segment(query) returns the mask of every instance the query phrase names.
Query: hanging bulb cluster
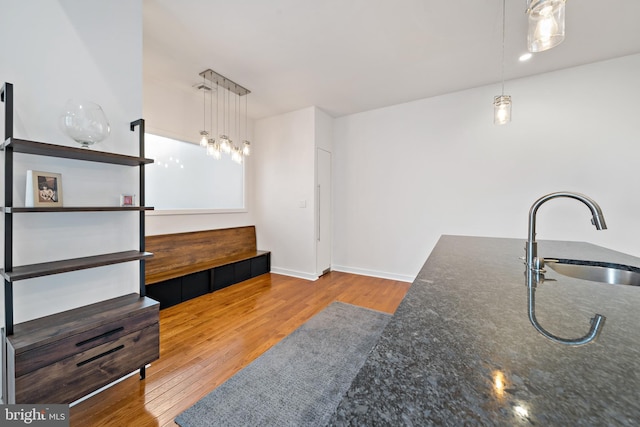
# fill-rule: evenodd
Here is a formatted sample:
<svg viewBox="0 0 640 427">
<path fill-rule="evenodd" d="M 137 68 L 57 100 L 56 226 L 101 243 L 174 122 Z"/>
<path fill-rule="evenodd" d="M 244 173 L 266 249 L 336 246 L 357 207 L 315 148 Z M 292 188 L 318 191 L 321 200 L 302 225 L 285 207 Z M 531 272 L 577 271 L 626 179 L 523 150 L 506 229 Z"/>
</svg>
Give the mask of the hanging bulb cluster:
<svg viewBox="0 0 640 427">
<path fill-rule="evenodd" d="M 200 145 L 206 148 L 206 154 L 211 156 L 215 159 L 220 159 L 224 153 L 231 156 L 231 160 L 242 164 L 244 157 L 251 155 L 250 142 L 244 138 L 241 146 L 237 147 L 230 136 L 233 132 L 239 141 L 247 136 L 247 95 L 251 92 L 209 69 L 200 73 L 204 80 L 208 80 L 215 85 L 216 96 L 215 115 L 213 105 L 213 86 L 210 91 L 211 115 L 211 127 L 210 132 L 200 131 L 201 136 Z M 244 135 L 241 135 L 240 119 L 241 115 L 240 99 L 243 95 L 245 100 L 245 108 L 244 115 L 245 119 L 244 130 Z M 232 93 L 234 94 L 233 125 L 233 130 L 231 124 L 231 101 Z M 214 115 L 216 120 L 216 132 L 213 131 Z M 222 90 L 222 105 L 220 108 L 220 94 Z M 212 136 L 219 135 L 217 141 Z"/>
</svg>

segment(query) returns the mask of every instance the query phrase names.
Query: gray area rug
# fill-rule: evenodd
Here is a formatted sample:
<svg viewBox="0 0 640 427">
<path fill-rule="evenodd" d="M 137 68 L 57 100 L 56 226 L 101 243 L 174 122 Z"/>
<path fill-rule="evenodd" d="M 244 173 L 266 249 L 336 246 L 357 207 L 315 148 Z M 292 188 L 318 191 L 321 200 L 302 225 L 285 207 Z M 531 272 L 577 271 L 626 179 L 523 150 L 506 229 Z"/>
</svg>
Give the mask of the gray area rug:
<svg viewBox="0 0 640 427">
<path fill-rule="evenodd" d="M 182 427 L 219 426 L 325 426 L 391 317 L 391 315 L 344 303 L 334 302 L 224 383 L 177 417 L 174 421 Z"/>
</svg>

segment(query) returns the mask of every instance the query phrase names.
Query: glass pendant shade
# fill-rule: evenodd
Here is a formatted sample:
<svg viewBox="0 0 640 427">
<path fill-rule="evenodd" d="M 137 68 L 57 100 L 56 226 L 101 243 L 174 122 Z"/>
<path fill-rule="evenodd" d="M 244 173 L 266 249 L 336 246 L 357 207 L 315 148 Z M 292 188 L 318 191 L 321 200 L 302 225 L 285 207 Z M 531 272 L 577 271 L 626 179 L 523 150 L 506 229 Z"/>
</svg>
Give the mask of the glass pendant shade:
<svg viewBox="0 0 640 427">
<path fill-rule="evenodd" d="M 221 151 L 227 154 L 231 154 L 231 142 L 228 136 L 226 135 L 221 135 L 219 139 Z"/>
<path fill-rule="evenodd" d="M 241 164 L 243 160 L 243 158 L 241 150 L 234 147 L 234 148 L 231 153 L 231 157 L 233 161 L 239 164 Z"/>
<path fill-rule="evenodd" d="M 221 157 L 221 152 L 220 147 L 218 143 L 216 143 L 214 139 L 209 139 L 206 148 L 206 154 L 213 157 L 214 159 L 219 160 Z"/>
<path fill-rule="evenodd" d="M 561 43 L 565 37 L 565 0 L 533 0 L 529 6 L 528 15 L 528 50 L 535 53 L 550 49 Z"/>
<path fill-rule="evenodd" d="M 245 140 L 243 143 L 242 154 L 245 156 L 249 156 L 251 153 L 250 141 Z"/>
<path fill-rule="evenodd" d="M 507 123 L 511 121 L 511 98 L 508 94 L 494 97 L 494 125 L 502 125 Z"/>
<path fill-rule="evenodd" d="M 208 136 L 208 132 L 206 131 L 202 131 L 200 132 L 201 138 L 199 144 L 200 146 L 204 147 L 208 147 L 208 143 L 209 139 L 207 138 Z"/>
</svg>

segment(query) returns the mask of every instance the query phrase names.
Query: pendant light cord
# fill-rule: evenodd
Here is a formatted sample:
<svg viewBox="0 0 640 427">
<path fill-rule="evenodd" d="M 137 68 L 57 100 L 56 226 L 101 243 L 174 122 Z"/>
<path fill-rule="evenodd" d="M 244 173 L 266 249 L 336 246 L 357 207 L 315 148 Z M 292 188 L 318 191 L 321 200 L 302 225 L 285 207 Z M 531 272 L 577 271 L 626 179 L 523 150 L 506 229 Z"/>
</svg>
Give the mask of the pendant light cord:
<svg viewBox="0 0 640 427">
<path fill-rule="evenodd" d="M 215 138 L 219 138 L 220 134 L 219 133 L 219 124 L 220 120 L 219 115 L 219 94 L 220 88 L 217 78 L 216 80 L 216 134 Z"/>
<path fill-rule="evenodd" d="M 504 96 L 504 63 L 505 41 L 505 6 L 506 0 L 503 0 L 502 11 L 502 52 L 501 71 L 502 91 L 501 95 Z"/>
<path fill-rule="evenodd" d="M 245 140 L 248 140 L 248 125 L 247 127 L 248 121 L 248 102 L 247 97 L 248 99 L 248 94 L 245 94 L 245 117 L 244 136 Z"/>
<path fill-rule="evenodd" d="M 212 95 L 213 87 L 213 81 L 210 86 L 210 138 L 215 138 L 213 132 L 213 93 Z"/>
</svg>

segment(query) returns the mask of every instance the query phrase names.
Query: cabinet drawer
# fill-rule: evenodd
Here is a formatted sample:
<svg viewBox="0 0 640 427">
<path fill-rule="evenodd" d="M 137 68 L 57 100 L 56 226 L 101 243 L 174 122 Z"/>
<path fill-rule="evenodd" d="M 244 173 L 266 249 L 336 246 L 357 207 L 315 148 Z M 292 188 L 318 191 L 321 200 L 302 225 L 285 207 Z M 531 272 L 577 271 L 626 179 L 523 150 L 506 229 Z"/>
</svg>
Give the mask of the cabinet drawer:
<svg viewBox="0 0 640 427">
<path fill-rule="evenodd" d="M 15 376 L 19 377 L 40 368 L 100 345 L 112 341 L 153 324 L 158 321 L 157 308 L 144 310 L 136 315 L 126 317 L 52 343 L 47 345 L 35 348 L 15 355 Z"/>
<path fill-rule="evenodd" d="M 159 358 L 159 324 L 157 323 L 144 329 L 131 333 L 111 342 L 105 343 L 19 377 L 15 381 L 15 403 L 69 403 L 143 366 Z"/>
</svg>

